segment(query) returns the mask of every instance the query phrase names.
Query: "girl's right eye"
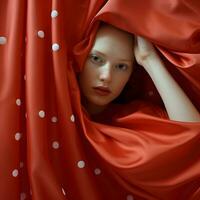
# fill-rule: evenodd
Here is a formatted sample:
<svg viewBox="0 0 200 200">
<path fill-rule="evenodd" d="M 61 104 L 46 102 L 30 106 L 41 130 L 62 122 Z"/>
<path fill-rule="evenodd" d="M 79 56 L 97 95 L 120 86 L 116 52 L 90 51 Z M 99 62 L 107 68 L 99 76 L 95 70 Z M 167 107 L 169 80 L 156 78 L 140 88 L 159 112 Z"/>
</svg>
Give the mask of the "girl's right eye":
<svg viewBox="0 0 200 200">
<path fill-rule="evenodd" d="M 102 64 L 104 61 L 100 56 L 93 54 L 91 54 L 90 57 L 90 59 L 93 63 L 98 64 Z"/>
</svg>

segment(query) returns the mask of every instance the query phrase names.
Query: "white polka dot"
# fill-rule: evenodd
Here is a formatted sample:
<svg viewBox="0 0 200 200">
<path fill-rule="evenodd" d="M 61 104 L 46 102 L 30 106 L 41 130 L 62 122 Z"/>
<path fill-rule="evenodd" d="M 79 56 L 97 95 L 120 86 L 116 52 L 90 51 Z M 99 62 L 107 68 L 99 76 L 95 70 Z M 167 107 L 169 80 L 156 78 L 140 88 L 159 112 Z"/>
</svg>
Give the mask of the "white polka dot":
<svg viewBox="0 0 200 200">
<path fill-rule="evenodd" d="M 16 169 L 12 171 L 12 175 L 13 177 L 17 177 L 19 172 L 18 171 L 17 169 Z"/>
<path fill-rule="evenodd" d="M 66 194 L 66 193 L 64 189 L 62 187 L 62 191 L 65 196 Z"/>
<path fill-rule="evenodd" d="M 70 120 L 73 122 L 75 122 L 75 116 L 73 115 L 71 115 Z"/>
<path fill-rule="evenodd" d="M 58 51 L 60 48 L 59 44 L 55 43 L 52 45 L 52 50 L 54 51 Z"/>
<path fill-rule="evenodd" d="M 20 168 L 23 168 L 24 164 L 23 162 L 20 162 Z"/>
<path fill-rule="evenodd" d="M 55 123 L 59 120 L 58 119 L 56 116 L 53 116 L 51 119 L 52 122 Z"/>
<path fill-rule="evenodd" d="M 127 195 L 127 196 L 126 200 L 134 200 L 133 196 L 131 195 Z"/>
<path fill-rule="evenodd" d="M 25 193 L 21 193 L 20 196 L 20 200 L 25 200 L 26 198 L 26 194 Z"/>
<path fill-rule="evenodd" d="M 95 175 L 97 175 L 101 174 L 101 170 L 98 168 L 97 167 L 94 171 Z"/>
<path fill-rule="evenodd" d="M 45 117 L 45 113 L 42 109 L 40 112 L 39 110 L 39 116 L 40 118 L 44 118 Z"/>
<path fill-rule="evenodd" d="M 54 18 L 58 16 L 58 11 L 56 10 L 52 10 L 51 13 L 51 17 Z"/>
<path fill-rule="evenodd" d="M 21 105 L 21 99 L 16 99 L 16 105 L 19 106 Z"/>
<path fill-rule="evenodd" d="M 18 142 L 21 138 L 21 133 L 17 132 L 15 135 L 15 138 Z"/>
<path fill-rule="evenodd" d="M 79 161 L 77 165 L 78 165 L 79 168 L 84 168 L 85 166 L 85 162 L 83 161 Z"/>
<path fill-rule="evenodd" d="M 45 36 L 45 35 L 44 31 L 40 30 L 41 31 L 38 31 L 37 35 L 39 36 L 37 37 L 44 38 Z"/>
<path fill-rule="evenodd" d="M 6 44 L 7 40 L 7 38 L 2 36 L 0 36 L 0 45 L 2 45 Z"/>
<path fill-rule="evenodd" d="M 153 91 L 149 91 L 148 94 L 149 96 L 153 96 L 154 92 L 153 94 Z"/>
<path fill-rule="evenodd" d="M 55 149 L 58 149 L 59 147 L 59 142 L 55 141 L 52 143 L 52 147 Z"/>
</svg>

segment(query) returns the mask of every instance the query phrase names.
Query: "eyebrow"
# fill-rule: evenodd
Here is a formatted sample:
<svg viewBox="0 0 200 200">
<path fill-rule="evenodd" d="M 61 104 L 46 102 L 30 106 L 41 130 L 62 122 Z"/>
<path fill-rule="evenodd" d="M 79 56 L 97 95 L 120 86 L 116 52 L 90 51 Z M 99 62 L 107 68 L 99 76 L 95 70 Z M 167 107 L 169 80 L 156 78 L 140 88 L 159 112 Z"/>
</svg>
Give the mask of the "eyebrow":
<svg viewBox="0 0 200 200">
<path fill-rule="evenodd" d="M 92 52 L 97 53 L 103 56 L 104 57 L 105 57 L 107 56 L 103 53 L 97 50 L 92 50 Z M 133 62 L 133 60 L 127 59 L 119 59 L 119 61 L 132 62 Z"/>
</svg>

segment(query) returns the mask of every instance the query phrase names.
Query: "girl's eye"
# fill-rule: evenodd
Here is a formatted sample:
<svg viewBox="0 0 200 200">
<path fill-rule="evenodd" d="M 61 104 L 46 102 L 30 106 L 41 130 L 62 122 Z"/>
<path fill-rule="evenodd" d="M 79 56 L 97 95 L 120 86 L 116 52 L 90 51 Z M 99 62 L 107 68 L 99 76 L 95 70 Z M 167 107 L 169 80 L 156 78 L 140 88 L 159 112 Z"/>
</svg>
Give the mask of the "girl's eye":
<svg viewBox="0 0 200 200">
<path fill-rule="evenodd" d="M 128 69 L 128 65 L 126 64 L 119 64 L 115 66 L 117 67 L 116 68 L 120 70 L 123 70 L 124 71 Z"/>
<path fill-rule="evenodd" d="M 102 64 L 103 63 L 103 59 L 97 55 L 93 54 L 91 56 L 90 54 L 90 59 L 93 63 L 98 64 Z"/>
</svg>

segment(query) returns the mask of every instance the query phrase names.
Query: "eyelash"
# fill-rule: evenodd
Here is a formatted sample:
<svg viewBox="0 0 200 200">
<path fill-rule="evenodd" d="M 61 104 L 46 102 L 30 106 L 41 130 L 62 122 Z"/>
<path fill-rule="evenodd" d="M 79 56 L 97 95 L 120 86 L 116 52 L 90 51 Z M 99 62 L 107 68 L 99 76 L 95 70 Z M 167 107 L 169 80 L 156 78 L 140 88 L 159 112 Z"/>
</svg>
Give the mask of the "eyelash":
<svg viewBox="0 0 200 200">
<path fill-rule="evenodd" d="M 122 66 L 124 67 L 125 65 L 125 69 L 119 68 L 122 69 L 124 71 L 128 69 L 128 65 L 124 64 L 120 64 L 116 65 L 116 67 L 119 66 L 117 67 Z"/>
<path fill-rule="evenodd" d="M 91 54 L 89 58 L 90 58 L 90 61 L 94 63 L 95 64 L 96 64 L 100 65 L 104 63 L 104 58 L 103 60 L 100 56 L 93 54 Z M 128 65 L 123 63 L 119 63 L 121 64 L 117 64 L 115 67 L 120 69 L 120 70 L 124 71 L 128 69 Z M 95 58 L 100 59 L 100 61 L 99 62 L 94 59 Z M 125 69 L 123 69 L 119 66 L 123 66 L 124 67 L 125 65 Z"/>
<path fill-rule="evenodd" d="M 94 63 L 97 64 L 101 64 L 105 61 L 97 55 L 93 54 L 91 54 L 90 56 L 90 60 Z M 100 62 L 97 61 L 93 58 L 97 58 L 100 59 Z"/>
</svg>

